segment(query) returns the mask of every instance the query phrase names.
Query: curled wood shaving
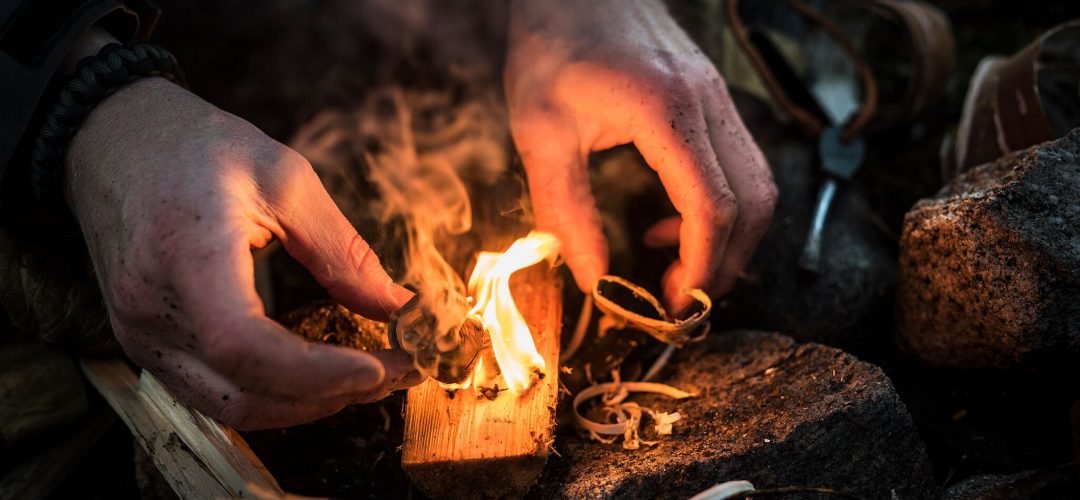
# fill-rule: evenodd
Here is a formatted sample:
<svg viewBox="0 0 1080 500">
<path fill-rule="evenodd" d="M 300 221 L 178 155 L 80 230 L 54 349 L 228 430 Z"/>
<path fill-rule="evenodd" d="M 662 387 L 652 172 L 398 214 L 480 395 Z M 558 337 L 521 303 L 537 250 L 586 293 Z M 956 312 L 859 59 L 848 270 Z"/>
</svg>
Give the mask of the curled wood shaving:
<svg viewBox="0 0 1080 500">
<path fill-rule="evenodd" d="M 588 431 L 592 439 L 607 444 L 615 442 L 619 436 L 623 436 L 623 448 L 630 450 L 637 449 L 642 445 L 654 445 L 658 442 L 640 439 L 640 428 L 642 416 L 646 415 L 652 420 L 655 433 L 659 436 L 672 434 L 672 423 L 680 420 L 681 416 L 678 412 L 668 413 L 641 406 L 633 402 L 623 402 L 629 394 L 637 392 L 657 393 L 676 399 L 685 399 L 695 395 L 664 384 L 648 382 L 621 382 L 616 371 L 615 381 L 594 385 L 579 392 L 574 398 L 573 407 L 575 421 L 579 428 Z M 603 410 L 606 422 L 597 422 L 584 417 L 579 409 L 582 402 L 597 396 L 602 396 Z"/>
<path fill-rule="evenodd" d="M 699 304 L 692 314 L 684 319 L 674 318 L 669 315 L 658 299 L 642 287 L 622 278 L 607 274 L 599 279 L 593 289 L 592 294 L 596 307 L 605 313 L 612 320 L 608 326 L 621 328 L 629 326 L 649 334 L 660 341 L 682 347 L 686 343 L 700 340 L 702 335 L 691 336 L 707 321 L 712 309 L 712 301 L 702 289 L 689 289 L 684 292 Z M 638 306 L 651 308 L 650 314 L 646 315 L 629 309 L 634 305 L 617 303 L 613 293 L 622 290 L 629 292 L 636 301 Z"/>
</svg>

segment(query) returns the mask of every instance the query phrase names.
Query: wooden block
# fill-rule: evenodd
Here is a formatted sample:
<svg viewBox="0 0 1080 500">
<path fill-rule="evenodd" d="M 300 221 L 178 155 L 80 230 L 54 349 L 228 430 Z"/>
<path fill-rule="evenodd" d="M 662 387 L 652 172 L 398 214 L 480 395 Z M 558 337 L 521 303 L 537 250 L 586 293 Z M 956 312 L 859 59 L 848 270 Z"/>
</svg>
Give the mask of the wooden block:
<svg viewBox="0 0 1080 500">
<path fill-rule="evenodd" d="M 521 496 L 536 482 L 546 462 L 552 444 L 558 391 L 559 338 L 561 327 L 561 280 L 543 263 L 517 273 L 511 278 L 511 289 L 518 307 L 529 326 L 546 366 L 545 376 L 519 396 L 502 393 L 493 401 L 481 396 L 472 388 L 459 391 L 452 398 L 433 379 L 407 391 L 405 411 L 405 432 L 402 462 L 405 472 L 424 494 L 439 498 L 480 498 Z"/>
<path fill-rule="evenodd" d="M 140 377 L 122 360 L 83 359 L 81 363 L 84 373 L 128 427 L 180 498 L 281 498 L 285 496 L 281 488 L 240 436 L 233 430 L 179 403 L 158 380 L 145 371 Z"/>
</svg>

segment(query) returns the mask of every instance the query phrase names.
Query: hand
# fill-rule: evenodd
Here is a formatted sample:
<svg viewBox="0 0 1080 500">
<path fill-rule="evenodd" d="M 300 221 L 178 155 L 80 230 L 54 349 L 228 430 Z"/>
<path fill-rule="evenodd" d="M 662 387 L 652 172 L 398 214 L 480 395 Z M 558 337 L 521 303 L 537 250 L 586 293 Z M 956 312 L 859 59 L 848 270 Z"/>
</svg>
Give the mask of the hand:
<svg viewBox="0 0 1080 500">
<path fill-rule="evenodd" d="M 347 404 L 370 401 L 399 388 L 420 382 L 407 355 L 389 350 L 372 353 L 309 343 L 266 317 L 254 287 L 252 249 L 263 247 L 275 237 L 340 302 L 361 315 L 384 320 L 412 295 L 391 281 L 373 252 L 336 207 L 305 158 L 269 138 L 247 122 L 222 111 L 162 78 L 147 78 L 123 88 L 96 108 L 76 135 L 66 160 L 65 194 L 85 236 L 117 339 L 131 359 L 161 379 L 182 401 L 231 426 L 247 429 L 295 425 L 335 412 Z"/>
<path fill-rule="evenodd" d="M 587 291 L 607 269 L 607 246 L 588 181 L 587 154 L 622 144 L 633 143 L 657 174 L 680 216 L 659 222 L 646 233 L 646 244 L 654 246 L 680 245 L 679 259 L 665 273 L 663 287 L 666 304 L 677 314 L 690 304 L 682 289 L 702 288 L 715 297 L 729 291 L 770 223 L 777 194 L 768 165 L 735 110 L 719 72 L 676 24 L 658 0 L 512 0 L 510 10 L 509 50 L 504 76 L 513 136 L 527 174 L 538 226 L 556 233 L 563 242 L 563 254 L 580 288 Z"/>
</svg>

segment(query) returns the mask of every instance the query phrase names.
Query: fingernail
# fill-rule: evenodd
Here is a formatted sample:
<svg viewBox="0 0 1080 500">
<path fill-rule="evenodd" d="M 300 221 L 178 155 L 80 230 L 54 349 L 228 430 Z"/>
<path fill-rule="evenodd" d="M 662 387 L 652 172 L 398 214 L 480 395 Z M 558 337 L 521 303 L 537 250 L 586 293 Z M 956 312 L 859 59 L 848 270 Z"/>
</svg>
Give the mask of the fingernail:
<svg viewBox="0 0 1080 500">
<path fill-rule="evenodd" d="M 425 377 L 419 372 L 415 370 L 411 370 L 402 376 L 400 380 L 396 385 L 394 390 L 407 389 L 418 385 L 425 381 L 427 377 Z"/>
<path fill-rule="evenodd" d="M 413 297 L 415 293 L 401 286 L 391 282 L 389 291 L 395 302 L 392 312 L 398 310 Z"/>
</svg>

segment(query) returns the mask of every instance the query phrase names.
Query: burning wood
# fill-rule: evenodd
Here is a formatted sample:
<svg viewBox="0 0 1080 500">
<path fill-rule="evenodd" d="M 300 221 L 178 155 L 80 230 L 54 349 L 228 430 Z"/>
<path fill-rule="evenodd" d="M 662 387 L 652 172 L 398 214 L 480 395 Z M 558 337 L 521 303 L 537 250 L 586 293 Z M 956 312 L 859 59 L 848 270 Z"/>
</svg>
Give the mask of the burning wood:
<svg viewBox="0 0 1080 500">
<path fill-rule="evenodd" d="M 508 385 L 492 385 L 488 391 L 481 383 L 454 391 L 432 379 L 408 391 L 406 403 L 402 465 L 409 477 L 425 494 L 436 497 L 498 497 L 522 495 L 539 478 L 553 441 L 553 431 L 558 389 L 557 367 L 561 321 L 561 283 L 551 272 L 536 267 L 516 275 L 504 274 L 489 284 L 499 301 L 491 314 L 499 319 L 516 316 L 517 322 L 493 328 L 485 321 L 492 339 L 492 347 L 502 342 L 506 348 L 525 343 L 534 345 L 534 352 L 518 353 L 512 358 L 528 361 L 513 368 L 507 361 L 499 360 L 502 375 Z M 543 256 L 519 262 L 522 266 L 541 260 Z M 518 298 L 517 307 L 501 301 Z M 474 372 L 480 374 L 484 371 L 478 366 Z M 492 269 L 505 269 L 497 264 Z"/>
<path fill-rule="evenodd" d="M 542 378 L 547 365 L 537 350 L 529 327 L 519 310 L 510 291 L 509 280 L 514 272 L 555 257 L 558 251 L 558 240 L 550 234 L 535 231 L 520 239 L 504 252 L 481 252 L 469 280 L 468 299 L 472 306 L 460 324 L 439 332 L 439 322 L 420 305 L 419 295 L 397 315 L 392 330 L 394 344 L 415 355 L 417 369 L 440 382 L 448 390 L 466 389 L 470 387 L 488 389 L 501 387 L 516 395 L 526 391 L 537 377 Z"/>
</svg>

